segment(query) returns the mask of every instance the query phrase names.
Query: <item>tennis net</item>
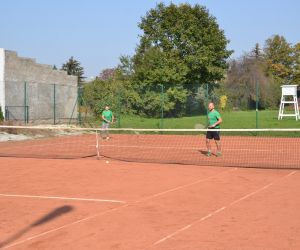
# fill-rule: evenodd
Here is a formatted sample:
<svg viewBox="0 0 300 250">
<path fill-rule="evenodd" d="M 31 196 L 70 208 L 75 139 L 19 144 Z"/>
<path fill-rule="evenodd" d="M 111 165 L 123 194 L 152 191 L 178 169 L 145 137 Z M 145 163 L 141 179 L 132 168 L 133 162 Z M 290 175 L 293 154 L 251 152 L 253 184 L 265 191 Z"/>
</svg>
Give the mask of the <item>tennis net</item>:
<svg viewBox="0 0 300 250">
<path fill-rule="evenodd" d="M 37 127 L 15 126 L 0 126 L 0 156 L 38 158 L 64 158 L 68 159 L 77 158 L 92 157 L 97 154 L 96 146 L 97 142 L 97 134 L 95 129 L 66 128 L 62 127 Z"/>
<path fill-rule="evenodd" d="M 139 162 L 187 164 L 206 166 L 223 166 L 269 168 L 289 168 L 296 169 L 300 168 L 300 129 L 221 129 L 212 131 L 220 131 L 222 155 L 217 158 L 216 151 L 216 146 L 213 140 L 211 141 L 212 155 L 208 158 L 206 143 L 206 129 L 110 129 L 106 131 L 94 128 L 73 128 L 0 126 L 0 156 L 21 157 L 60 158 L 102 157 L 126 161 Z"/>
</svg>

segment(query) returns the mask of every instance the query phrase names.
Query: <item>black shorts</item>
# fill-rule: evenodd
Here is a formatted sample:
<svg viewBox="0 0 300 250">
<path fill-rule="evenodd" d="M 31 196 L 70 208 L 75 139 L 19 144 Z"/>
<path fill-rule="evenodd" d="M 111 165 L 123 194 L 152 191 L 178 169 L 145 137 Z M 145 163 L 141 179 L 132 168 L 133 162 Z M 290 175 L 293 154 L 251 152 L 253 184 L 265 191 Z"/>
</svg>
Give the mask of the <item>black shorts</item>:
<svg viewBox="0 0 300 250">
<path fill-rule="evenodd" d="M 206 138 L 209 139 L 220 140 L 220 131 L 207 131 Z"/>
</svg>

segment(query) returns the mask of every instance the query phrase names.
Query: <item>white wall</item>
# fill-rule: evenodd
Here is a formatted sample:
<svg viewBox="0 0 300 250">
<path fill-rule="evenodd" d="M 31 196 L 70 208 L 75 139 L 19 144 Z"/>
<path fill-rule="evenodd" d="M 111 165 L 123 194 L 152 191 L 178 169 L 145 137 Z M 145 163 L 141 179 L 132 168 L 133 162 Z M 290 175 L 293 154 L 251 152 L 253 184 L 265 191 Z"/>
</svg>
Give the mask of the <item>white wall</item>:
<svg viewBox="0 0 300 250">
<path fill-rule="evenodd" d="M 5 115 L 5 80 L 4 76 L 5 64 L 5 50 L 2 48 L 0 48 L 0 105 L 2 109 L 3 115 Z"/>
</svg>

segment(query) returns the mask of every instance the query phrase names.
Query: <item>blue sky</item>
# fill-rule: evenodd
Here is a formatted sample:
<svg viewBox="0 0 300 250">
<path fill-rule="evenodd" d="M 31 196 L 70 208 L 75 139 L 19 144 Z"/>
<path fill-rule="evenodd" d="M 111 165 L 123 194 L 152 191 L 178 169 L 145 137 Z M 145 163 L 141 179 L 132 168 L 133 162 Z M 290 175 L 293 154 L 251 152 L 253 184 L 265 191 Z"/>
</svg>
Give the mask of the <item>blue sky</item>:
<svg viewBox="0 0 300 250">
<path fill-rule="evenodd" d="M 59 67 L 72 56 L 80 61 L 85 70 L 85 75 L 89 77 L 98 75 L 103 69 L 114 67 L 118 64 L 120 55 L 133 55 L 141 33 L 137 26 L 140 19 L 150 9 L 155 7 L 158 2 L 171 3 L 167 0 L 160 1 L 146 0 L 47 0 L 0 0 L 0 48 L 17 51 L 20 56 L 36 58 L 38 62 L 53 65 Z M 300 41 L 300 0 L 194 0 L 178 1 L 171 1 L 176 4 L 181 3 L 200 4 L 206 6 L 212 15 L 216 17 L 221 29 L 225 30 L 225 35 L 230 41 L 229 48 L 234 50 L 233 58 L 239 57 L 253 48 L 257 42 L 263 45 L 265 40 L 275 34 L 283 35 L 292 45 Z"/>
</svg>

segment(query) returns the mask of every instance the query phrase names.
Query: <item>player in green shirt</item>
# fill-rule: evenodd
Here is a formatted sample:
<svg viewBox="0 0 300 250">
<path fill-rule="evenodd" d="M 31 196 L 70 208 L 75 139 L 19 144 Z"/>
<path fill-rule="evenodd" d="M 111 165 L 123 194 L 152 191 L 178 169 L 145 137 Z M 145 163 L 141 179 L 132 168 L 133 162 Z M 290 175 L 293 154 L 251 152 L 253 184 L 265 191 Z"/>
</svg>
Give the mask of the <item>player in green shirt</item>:
<svg viewBox="0 0 300 250">
<path fill-rule="evenodd" d="M 102 135 L 103 139 L 110 139 L 108 129 L 111 123 L 113 123 L 114 119 L 114 118 L 113 114 L 108 105 L 107 106 L 106 104 L 105 109 L 102 113 L 102 120 L 103 118 L 102 127 Z"/>
<path fill-rule="evenodd" d="M 208 129 L 219 129 L 222 122 L 222 120 L 221 116 L 219 112 L 215 110 L 214 103 L 209 103 L 208 107 L 209 111 L 208 116 Z M 217 154 L 216 154 L 218 157 L 222 155 L 221 150 L 220 136 L 220 132 L 218 131 L 207 131 L 206 138 L 207 152 L 207 156 L 211 156 L 211 149 L 210 140 L 213 139 L 214 139 L 215 142 L 217 147 Z"/>
</svg>

